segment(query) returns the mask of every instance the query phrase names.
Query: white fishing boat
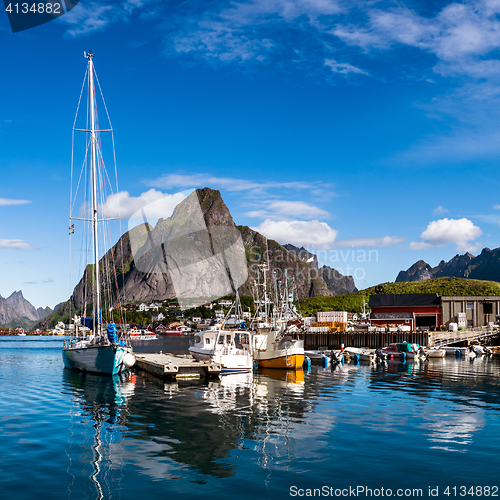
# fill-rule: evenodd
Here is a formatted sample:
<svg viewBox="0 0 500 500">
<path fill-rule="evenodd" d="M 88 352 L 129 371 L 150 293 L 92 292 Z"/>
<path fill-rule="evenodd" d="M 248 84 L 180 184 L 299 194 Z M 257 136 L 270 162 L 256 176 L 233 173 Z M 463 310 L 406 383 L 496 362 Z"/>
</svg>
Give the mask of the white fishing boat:
<svg viewBox="0 0 500 500">
<path fill-rule="evenodd" d="M 429 358 L 444 358 L 447 354 L 445 349 L 433 348 L 424 348 L 425 355 Z"/>
<path fill-rule="evenodd" d="M 372 362 L 381 361 L 385 361 L 387 358 L 386 354 L 380 349 L 356 348 L 352 347 L 348 347 L 343 351 L 348 355 L 352 357 L 356 357 L 361 361 L 367 361 Z"/>
<path fill-rule="evenodd" d="M 88 217 L 69 217 L 73 220 L 85 221 L 92 224 L 90 233 L 92 245 L 93 264 L 87 268 L 92 273 L 92 277 L 84 275 L 91 290 L 89 294 L 89 304 L 92 308 L 92 313 L 90 319 L 84 314 L 80 323 L 89 329 L 89 335 L 79 335 L 78 325 L 74 325 L 73 333 L 70 339 L 64 342 L 62 353 L 64 365 L 68 368 L 81 371 L 110 375 L 114 375 L 123 371 L 132 366 L 135 362 L 131 347 L 128 340 L 118 335 L 115 324 L 110 322 L 105 329 L 102 323 L 102 314 L 101 265 L 99 260 L 98 223 L 109 220 L 102 212 L 105 194 L 102 188 L 106 183 L 101 146 L 100 130 L 97 124 L 97 106 L 94 80 L 95 74 L 93 63 L 93 55 L 90 51 L 85 55 L 88 60 L 88 67 L 86 77 L 88 81 L 88 106 L 90 122 L 85 129 L 78 129 L 73 126 L 73 131 L 82 131 L 89 135 L 86 144 L 86 157 L 90 155 L 90 163 L 88 188 L 90 192 L 90 204 L 85 204 L 91 211 Z M 98 179 L 98 157 L 101 171 Z M 70 227 L 70 235 L 74 227 L 74 222 Z"/>
<path fill-rule="evenodd" d="M 313 350 L 305 350 L 304 352 L 305 356 L 312 360 L 321 360 L 326 357 L 326 358 L 330 358 L 333 352 L 325 347 L 320 347 L 319 349 Z"/>
<path fill-rule="evenodd" d="M 247 330 L 237 329 L 233 330 L 224 328 L 222 322 L 207 330 L 197 333 L 195 336 L 193 345 L 189 347 L 189 351 L 194 358 L 200 360 L 209 360 L 222 365 L 221 373 L 242 372 L 251 371 L 253 367 L 253 358 L 251 337 L 251 333 Z"/>
<path fill-rule="evenodd" d="M 475 344 L 470 346 L 471 350 L 473 350 L 476 354 L 478 356 L 488 355 L 492 354 L 492 352 L 488 347 L 481 345 L 480 345 Z"/>
</svg>

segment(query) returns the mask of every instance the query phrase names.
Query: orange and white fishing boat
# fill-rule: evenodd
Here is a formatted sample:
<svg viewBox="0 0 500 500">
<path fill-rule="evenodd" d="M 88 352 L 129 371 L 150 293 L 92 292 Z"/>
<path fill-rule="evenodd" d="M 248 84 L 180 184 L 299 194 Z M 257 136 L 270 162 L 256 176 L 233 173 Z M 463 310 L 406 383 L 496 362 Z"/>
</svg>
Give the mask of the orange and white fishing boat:
<svg viewBox="0 0 500 500">
<path fill-rule="evenodd" d="M 256 317 L 260 314 L 261 321 L 254 321 L 255 333 L 253 340 L 253 346 L 254 358 L 257 362 L 259 367 L 281 369 L 302 369 L 305 357 L 304 350 L 304 342 L 298 338 L 302 320 L 295 307 L 293 290 L 289 282 L 287 270 L 285 271 L 284 282 L 279 290 L 278 282 L 275 275 L 274 285 L 276 297 L 274 303 L 269 299 L 267 292 L 266 276 L 267 266 L 262 263 L 263 282 L 255 284 L 263 287 L 262 300 L 259 301 L 259 309 L 263 306 L 262 314 L 258 309 Z M 272 314 L 267 306 L 272 304 Z"/>
</svg>

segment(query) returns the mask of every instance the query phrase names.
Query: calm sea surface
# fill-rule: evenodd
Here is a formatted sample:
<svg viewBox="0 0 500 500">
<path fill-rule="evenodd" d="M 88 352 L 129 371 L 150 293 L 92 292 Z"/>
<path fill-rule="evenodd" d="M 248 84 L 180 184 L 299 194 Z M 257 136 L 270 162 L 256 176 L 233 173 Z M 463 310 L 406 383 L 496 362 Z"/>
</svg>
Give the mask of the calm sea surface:
<svg viewBox="0 0 500 500">
<path fill-rule="evenodd" d="M 429 487 L 442 498 L 500 495 L 500 358 L 479 358 L 473 361 L 449 358 L 418 364 L 391 362 L 385 366 L 348 364 L 332 369 L 314 365 L 309 373 L 269 371 L 255 375 L 226 376 L 222 381 L 164 383 L 137 372 L 113 379 L 71 372 L 62 368 L 61 338 L 0 337 L 0 499 L 134 499 L 203 498 L 207 499 L 300 498 L 300 494 L 327 497 L 369 497 L 393 495 L 416 496 L 421 488 L 421 497 L 430 498 Z M 187 338 L 160 340 L 154 345 L 138 344 L 136 351 L 157 348 L 180 351 L 187 348 Z M 358 487 L 373 490 L 366 495 Z"/>
</svg>

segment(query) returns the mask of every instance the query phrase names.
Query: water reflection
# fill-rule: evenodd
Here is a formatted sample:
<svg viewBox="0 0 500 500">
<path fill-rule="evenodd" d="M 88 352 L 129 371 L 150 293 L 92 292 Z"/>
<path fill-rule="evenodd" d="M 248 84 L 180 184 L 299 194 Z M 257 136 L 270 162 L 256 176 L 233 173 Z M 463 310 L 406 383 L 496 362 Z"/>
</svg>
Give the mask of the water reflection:
<svg viewBox="0 0 500 500">
<path fill-rule="evenodd" d="M 164 382 L 143 374 L 134 375 L 127 379 L 110 379 L 66 372 L 64 380 L 74 398 L 75 435 L 78 431 L 84 436 L 78 443 L 69 442 L 68 457 L 77 457 L 77 462 L 67 468 L 69 472 L 86 480 L 80 489 L 76 479 L 69 489 L 85 492 L 85 498 L 126 498 L 118 493 L 132 470 L 134 477 L 152 479 L 154 484 L 181 480 L 185 484 L 222 484 L 219 479 L 238 481 L 249 470 L 260 475 L 266 489 L 281 473 L 313 471 L 316 466 L 325 474 L 340 452 L 352 463 L 357 463 L 353 454 L 353 435 L 374 444 L 362 453 L 370 458 L 371 467 L 378 470 L 381 450 L 400 450 L 399 444 L 411 440 L 413 453 L 462 452 L 471 448 L 482 437 L 487 425 L 486 412 L 491 409 L 498 410 L 499 363 L 485 359 L 472 362 L 452 359 L 408 362 L 392 361 L 386 364 L 313 366 L 310 372 L 267 370 L 254 374 L 236 374 L 224 376 L 221 380 Z"/>
<path fill-rule="evenodd" d="M 68 487 L 68 497 L 71 498 L 72 494 L 79 496 L 83 490 L 84 498 L 94 499 L 111 498 L 111 487 L 114 482 L 120 482 L 122 475 L 114 473 L 121 471 L 124 461 L 124 456 L 121 437 L 118 431 L 126 421 L 127 402 L 133 394 L 135 389 L 136 376 L 132 374 L 122 374 L 111 377 L 106 377 L 85 373 L 76 372 L 65 369 L 63 375 L 63 383 L 66 389 L 70 391 L 74 398 L 75 407 L 72 412 L 72 426 L 84 423 L 86 431 L 83 443 L 69 441 L 66 451 L 69 461 L 67 472 L 73 478 Z M 74 484 L 76 476 L 84 478 L 83 488 L 78 485 Z M 73 470 L 73 457 L 78 456 L 78 470 Z"/>
</svg>

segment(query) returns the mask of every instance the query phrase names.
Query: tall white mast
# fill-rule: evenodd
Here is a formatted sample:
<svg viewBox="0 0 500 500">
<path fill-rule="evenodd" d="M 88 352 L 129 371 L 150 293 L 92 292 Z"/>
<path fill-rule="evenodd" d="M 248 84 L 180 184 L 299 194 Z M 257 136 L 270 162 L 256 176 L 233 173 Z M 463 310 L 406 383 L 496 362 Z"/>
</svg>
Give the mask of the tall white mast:
<svg viewBox="0 0 500 500">
<path fill-rule="evenodd" d="M 98 248 L 98 218 L 97 179 L 96 150 L 95 115 L 95 105 L 96 103 L 95 96 L 93 64 L 93 54 L 89 51 L 87 55 L 89 67 L 89 92 L 90 96 L 91 142 L 91 160 L 92 182 L 92 212 L 94 252 L 94 280 L 95 286 L 94 303 L 93 334 L 100 334 L 100 313 L 101 307 L 99 273 Z"/>
</svg>

